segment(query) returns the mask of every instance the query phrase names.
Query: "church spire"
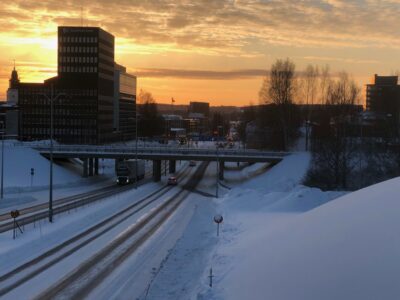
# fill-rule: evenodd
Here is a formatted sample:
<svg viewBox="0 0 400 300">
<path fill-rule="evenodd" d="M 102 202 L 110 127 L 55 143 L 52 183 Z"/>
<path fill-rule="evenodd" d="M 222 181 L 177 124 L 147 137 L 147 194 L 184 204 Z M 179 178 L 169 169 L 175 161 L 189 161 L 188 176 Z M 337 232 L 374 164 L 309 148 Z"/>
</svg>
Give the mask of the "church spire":
<svg viewBox="0 0 400 300">
<path fill-rule="evenodd" d="M 18 75 L 18 73 L 15 66 L 15 59 L 14 62 L 14 66 L 13 70 L 11 74 L 11 77 L 9 81 L 9 86 L 10 88 L 14 88 L 18 85 L 20 81 Z"/>
</svg>

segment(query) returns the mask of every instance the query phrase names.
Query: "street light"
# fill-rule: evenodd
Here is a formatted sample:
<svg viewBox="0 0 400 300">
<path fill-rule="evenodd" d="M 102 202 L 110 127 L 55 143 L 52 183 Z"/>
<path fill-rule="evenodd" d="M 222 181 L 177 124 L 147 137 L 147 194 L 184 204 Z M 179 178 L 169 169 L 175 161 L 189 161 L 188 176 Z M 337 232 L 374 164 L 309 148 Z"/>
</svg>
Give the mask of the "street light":
<svg viewBox="0 0 400 300">
<path fill-rule="evenodd" d="M 218 191 L 219 185 L 219 172 L 220 174 L 219 166 L 219 145 L 217 145 L 217 169 L 216 184 L 216 198 L 218 198 L 218 194 L 219 190 Z"/>
<path fill-rule="evenodd" d="M 136 158 L 135 167 L 135 188 L 136 190 L 138 187 L 137 179 L 138 169 L 138 121 L 137 106 L 135 101 L 135 160 Z"/>
<path fill-rule="evenodd" d="M 51 84 L 51 94 L 50 99 L 46 94 L 42 94 L 50 103 L 50 171 L 49 192 L 49 222 L 53 223 L 53 142 L 54 120 L 54 101 L 55 101 L 61 96 L 66 94 L 60 93 L 55 96 L 54 95 L 54 86 L 55 85 Z"/>
<path fill-rule="evenodd" d="M 4 122 L 1 122 L 2 136 L 1 156 L 1 195 L 1 199 L 3 199 L 4 183 L 4 128 L 5 130 Z"/>
</svg>

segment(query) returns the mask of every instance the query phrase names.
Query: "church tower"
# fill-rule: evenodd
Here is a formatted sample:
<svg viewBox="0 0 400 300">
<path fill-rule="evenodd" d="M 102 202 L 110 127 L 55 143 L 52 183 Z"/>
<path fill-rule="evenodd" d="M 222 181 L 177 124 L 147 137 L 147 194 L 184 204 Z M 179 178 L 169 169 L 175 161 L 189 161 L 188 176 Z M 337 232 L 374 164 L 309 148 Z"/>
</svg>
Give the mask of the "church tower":
<svg viewBox="0 0 400 300">
<path fill-rule="evenodd" d="M 14 106 L 18 104 L 18 88 L 20 81 L 19 79 L 17 70 L 15 68 L 15 62 L 14 64 L 14 68 L 11 74 L 11 77 L 9 81 L 9 88 L 7 91 L 7 104 Z"/>
</svg>

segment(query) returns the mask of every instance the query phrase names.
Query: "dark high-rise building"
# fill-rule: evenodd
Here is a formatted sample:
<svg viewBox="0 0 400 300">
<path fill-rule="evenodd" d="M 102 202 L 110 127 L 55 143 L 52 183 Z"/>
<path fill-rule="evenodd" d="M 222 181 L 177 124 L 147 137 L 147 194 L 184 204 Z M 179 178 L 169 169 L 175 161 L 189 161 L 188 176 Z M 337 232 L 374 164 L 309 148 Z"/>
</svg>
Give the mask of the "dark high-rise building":
<svg viewBox="0 0 400 300">
<path fill-rule="evenodd" d="M 201 113 L 205 118 L 209 118 L 209 110 L 210 110 L 208 102 L 190 102 L 189 109 L 189 114 L 196 113 L 196 114 Z"/>
<path fill-rule="evenodd" d="M 366 107 L 368 111 L 374 112 L 380 114 L 390 114 L 398 119 L 400 106 L 400 87 L 398 84 L 398 76 L 381 76 L 375 75 L 373 84 L 368 84 L 366 91 Z"/>
<path fill-rule="evenodd" d="M 119 135 L 120 140 L 131 140 L 135 138 L 136 130 L 136 76 L 127 73 L 125 67 L 115 64 L 114 81 L 114 120 L 113 124 L 115 133 Z"/>
<path fill-rule="evenodd" d="M 91 27 L 58 27 L 58 71 L 59 87 L 68 90 L 66 94 L 71 96 L 69 100 L 73 106 L 70 110 L 72 119 L 79 132 L 81 142 L 86 142 L 98 144 L 111 142 L 117 138 L 113 136 L 113 109 L 114 87 L 114 36 L 99 28 Z M 76 140 L 75 136 L 72 140 Z"/>
<path fill-rule="evenodd" d="M 10 95 L 18 105 L 20 109 L 19 126 L 19 138 L 24 139 L 48 139 L 50 134 L 50 98 L 54 97 L 54 138 L 61 143 L 78 143 L 100 144 L 135 138 L 135 130 L 134 126 L 136 98 L 136 77 L 127 74 L 123 66 L 116 67 L 114 59 L 114 36 L 97 27 L 58 27 L 58 76 L 47 80 L 43 83 L 20 83 L 15 70 L 13 71 L 9 89 Z M 116 115 L 119 120 L 116 127 Z M 118 105 L 116 106 L 116 96 Z M 114 109 L 118 109 L 117 114 Z"/>
</svg>

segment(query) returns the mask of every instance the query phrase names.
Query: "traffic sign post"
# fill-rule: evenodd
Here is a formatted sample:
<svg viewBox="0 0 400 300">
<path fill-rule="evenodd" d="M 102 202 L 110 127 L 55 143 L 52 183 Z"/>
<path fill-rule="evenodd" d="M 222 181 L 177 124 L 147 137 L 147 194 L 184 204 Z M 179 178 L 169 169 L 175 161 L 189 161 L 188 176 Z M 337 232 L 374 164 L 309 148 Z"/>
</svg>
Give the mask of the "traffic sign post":
<svg viewBox="0 0 400 300">
<path fill-rule="evenodd" d="M 222 215 L 215 215 L 214 217 L 214 221 L 217 225 L 217 236 L 219 236 L 219 229 L 220 223 L 224 222 L 223 221 L 223 219 Z"/>
<path fill-rule="evenodd" d="M 13 219 L 13 239 L 15 239 L 16 235 L 16 229 L 18 228 L 22 235 L 23 232 L 16 219 L 20 214 L 19 210 L 14 210 L 10 212 L 10 214 Z"/>
<path fill-rule="evenodd" d="M 214 277 L 212 272 L 212 268 L 210 268 L 209 274 L 208 278 L 209 276 L 209 286 L 212 287 L 213 281 L 213 277 Z"/>
<path fill-rule="evenodd" d="M 32 167 L 30 171 L 31 179 L 31 188 L 33 185 L 33 178 L 35 171 L 34 167 L 33 169 Z"/>
</svg>

